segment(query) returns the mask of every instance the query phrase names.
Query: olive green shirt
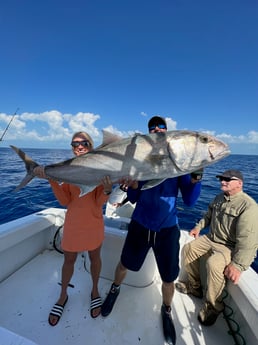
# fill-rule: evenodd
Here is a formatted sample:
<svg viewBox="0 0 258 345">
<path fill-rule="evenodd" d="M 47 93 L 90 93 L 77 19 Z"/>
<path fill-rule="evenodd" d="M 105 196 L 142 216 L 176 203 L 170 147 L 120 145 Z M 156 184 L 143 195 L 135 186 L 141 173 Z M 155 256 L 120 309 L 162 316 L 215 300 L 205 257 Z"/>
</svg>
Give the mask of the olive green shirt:
<svg viewBox="0 0 258 345">
<path fill-rule="evenodd" d="M 232 196 L 228 196 L 223 193 L 217 195 L 213 201 L 209 205 L 207 213 L 204 216 L 196 225 L 196 229 L 202 229 L 209 226 L 209 232 L 207 235 L 209 239 L 217 243 L 223 244 L 232 250 L 232 264 L 241 271 L 247 270 L 255 258 L 258 245 L 258 205 L 254 199 L 244 192 L 242 191 Z"/>
</svg>

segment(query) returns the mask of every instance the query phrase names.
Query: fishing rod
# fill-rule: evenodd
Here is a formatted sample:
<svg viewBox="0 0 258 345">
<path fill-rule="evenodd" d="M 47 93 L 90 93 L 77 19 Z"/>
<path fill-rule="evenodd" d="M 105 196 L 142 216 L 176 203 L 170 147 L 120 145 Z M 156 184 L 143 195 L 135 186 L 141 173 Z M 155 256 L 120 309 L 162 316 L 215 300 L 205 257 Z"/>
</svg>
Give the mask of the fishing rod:
<svg viewBox="0 0 258 345">
<path fill-rule="evenodd" d="M 4 131 L 0 139 L 0 141 L 3 141 L 3 138 L 9 127 L 14 118 L 17 113 L 17 112 L 19 109 L 18 107 L 15 112 L 12 116 L 12 117 Z"/>
</svg>

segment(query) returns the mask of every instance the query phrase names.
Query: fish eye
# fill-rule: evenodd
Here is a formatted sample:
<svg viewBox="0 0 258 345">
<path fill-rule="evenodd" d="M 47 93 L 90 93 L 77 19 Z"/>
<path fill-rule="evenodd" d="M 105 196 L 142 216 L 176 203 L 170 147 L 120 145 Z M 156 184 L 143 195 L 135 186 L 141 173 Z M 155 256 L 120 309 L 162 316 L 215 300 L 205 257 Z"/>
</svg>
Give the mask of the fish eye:
<svg viewBox="0 0 258 345">
<path fill-rule="evenodd" d="M 202 134 L 199 138 L 201 143 L 205 143 L 204 144 L 208 143 L 208 137 L 203 135 Z"/>
</svg>

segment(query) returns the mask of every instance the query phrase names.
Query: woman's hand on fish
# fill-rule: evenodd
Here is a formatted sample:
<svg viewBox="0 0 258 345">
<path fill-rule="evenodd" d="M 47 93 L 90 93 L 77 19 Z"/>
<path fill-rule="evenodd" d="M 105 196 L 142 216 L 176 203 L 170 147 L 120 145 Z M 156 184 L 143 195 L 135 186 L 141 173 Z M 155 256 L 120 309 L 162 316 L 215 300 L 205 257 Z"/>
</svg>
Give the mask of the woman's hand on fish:
<svg viewBox="0 0 258 345">
<path fill-rule="evenodd" d="M 106 194 L 110 194 L 112 191 L 112 186 L 113 184 L 109 176 L 105 176 L 101 181 L 102 184 L 104 188 L 104 193 Z"/>
</svg>

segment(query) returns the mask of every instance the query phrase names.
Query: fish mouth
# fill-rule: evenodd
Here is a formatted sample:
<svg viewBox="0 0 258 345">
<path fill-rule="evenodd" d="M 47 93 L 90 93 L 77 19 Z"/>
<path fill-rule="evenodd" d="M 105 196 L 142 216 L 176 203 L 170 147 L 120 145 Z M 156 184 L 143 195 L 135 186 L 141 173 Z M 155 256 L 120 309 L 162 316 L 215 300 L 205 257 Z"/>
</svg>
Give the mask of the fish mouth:
<svg viewBox="0 0 258 345">
<path fill-rule="evenodd" d="M 221 141 L 216 141 L 218 142 L 212 142 L 211 145 L 208 146 L 208 150 L 210 158 L 213 161 L 219 160 L 229 155 L 231 152 L 229 145 Z"/>
<path fill-rule="evenodd" d="M 231 152 L 232 151 L 228 148 L 227 147 L 224 151 L 220 152 L 217 156 L 218 158 L 221 157 L 223 158 L 224 157 L 228 156 Z"/>
</svg>

